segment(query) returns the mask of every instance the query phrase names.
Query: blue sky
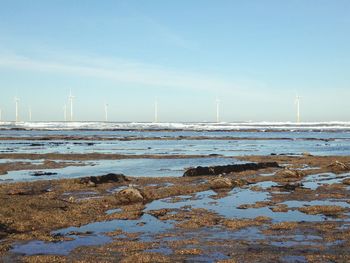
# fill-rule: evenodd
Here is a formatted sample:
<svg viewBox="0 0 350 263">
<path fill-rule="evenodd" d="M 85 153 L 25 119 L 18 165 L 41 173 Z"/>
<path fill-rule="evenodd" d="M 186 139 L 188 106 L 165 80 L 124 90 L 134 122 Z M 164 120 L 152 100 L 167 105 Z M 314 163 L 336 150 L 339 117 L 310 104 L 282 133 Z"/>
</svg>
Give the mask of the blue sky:
<svg viewBox="0 0 350 263">
<path fill-rule="evenodd" d="M 221 120 L 226 121 L 295 121 L 295 109 L 294 98 L 297 92 L 302 98 L 301 103 L 302 121 L 349 121 L 350 73 L 350 0 L 249 0 L 245 1 L 231 0 L 178 0 L 174 1 L 154 0 L 141 1 L 131 0 L 120 1 L 66 0 L 0 0 L 0 106 L 5 120 L 13 120 L 15 115 L 14 96 L 20 97 L 20 120 L 28 120 L 28 107 L 32 108 L 33 120 L 63 120 L 63 110 L 70 88 L 76 97 L 74 104 L 76 120 L 104 120 L 104 104 L 108 102 L 110 121 L 153 121 L 153 108 L 155 97 L 159 98 L 159 121 L 215 121 L 216 97 L 221 100 Z"/>
</svg>

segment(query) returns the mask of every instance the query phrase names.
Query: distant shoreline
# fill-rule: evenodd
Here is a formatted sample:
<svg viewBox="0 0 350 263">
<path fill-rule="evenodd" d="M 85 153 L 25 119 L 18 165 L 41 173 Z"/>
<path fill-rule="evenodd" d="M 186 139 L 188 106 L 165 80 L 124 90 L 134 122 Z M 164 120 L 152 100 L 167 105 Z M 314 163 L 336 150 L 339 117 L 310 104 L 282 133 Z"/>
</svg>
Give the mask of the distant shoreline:
<svg viewBox="0 0 350 263">
<path fill-rule="evenodd" d="M 235 122 L 231 123 L 195 122 L 175 122 L 171 123 L 165 122 L 160 123 L 144 122 L 21 122 L 17 123 L 13 122 L 0 122 L 0 130 L 23 131 L 71 131 L 121 131 L 156 132 L 185 132 L 189 131 L 194 132 L 340 132 L 350 132 L 350 122 L 308 122 L 303 123 L 281 122 Z"/>
</svg>

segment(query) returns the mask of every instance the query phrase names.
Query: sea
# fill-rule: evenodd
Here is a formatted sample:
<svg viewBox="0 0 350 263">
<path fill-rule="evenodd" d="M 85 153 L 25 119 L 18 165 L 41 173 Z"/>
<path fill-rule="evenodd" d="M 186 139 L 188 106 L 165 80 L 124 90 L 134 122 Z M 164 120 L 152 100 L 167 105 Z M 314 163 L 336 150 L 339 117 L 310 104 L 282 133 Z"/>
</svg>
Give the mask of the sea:
<svg viewBox="0 0 350 263">
<path fill-rule="evenodd" d="M 11 171 L 7 174 L 1 176 L 0 182 L 55 179 L 80 177 L 90 175 L 99 175 L 110 172 L 122 173 L 129 176 L 147 176 L 151 177 L 168 176 L 182 176 L 185 170 L 190 167 L 232 164 L 240 162 L 238 156 L 261 155 L 285 155 L 300 156 L 306 153 L 319 156 L 343 156 L 350 155 L 350 122 L 316 122 L 310 123 L 268 122 L 202 123 L 158 123 L 136 122 L 4 122 L 0 124 L 0 153 L 0 163 L 19 161 L 39 164 L 45 160 L 17 160 L 5 158 L 5 154 L 89 154 L 93 153 L 126 155 L 131 158 L 116 160 L 91 160 L 84 162 L 84 166 L 71 166 L 60 169 L 49 169 L 56 175 L 37 177 L 32 175 L 33 170 L 23 171 Z M 50 140 L 41 138 L 51 136 Z M 170 156 L 181 156 L 175 159 Z M 73 158 L 70 162 L 77 162 Z"/>
</svg>

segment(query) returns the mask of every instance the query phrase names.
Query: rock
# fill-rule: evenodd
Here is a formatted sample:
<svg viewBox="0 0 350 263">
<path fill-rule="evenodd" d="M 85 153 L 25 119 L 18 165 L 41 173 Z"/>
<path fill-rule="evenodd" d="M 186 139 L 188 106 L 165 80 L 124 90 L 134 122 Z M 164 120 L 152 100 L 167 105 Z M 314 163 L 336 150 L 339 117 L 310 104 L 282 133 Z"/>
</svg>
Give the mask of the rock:
<svg viewBox="0 0 350 263">
<path fill-rule="evenodd" d="M 46 193 L 50 191 L 48 187 L 46 186 L 39 186 L 37 187 L 16 187 L 7 192 L 7 195 L 38 195 Z"/>
<path fill-rule="evenodd" d="M 350 178 L 347 178 L 343 180 L 342 183 L 346 185 L 350 185 Z"/>
<path fill-rule="evenodd" d="M 327 166 L 330 168 L 334 171 L 349 171 L 350 169 L 350 167 L 348 165 L 338 161 L 336 161 Z"/>
<path fill-rule="evenodd" d="M 278 186 L 278 187 L 288 191 L 293 191 L 297 188 L 302 188 L 303 186 L 303 184 L 298 182 L 294 183 L 290 182 L 291 183 L 287 183 L 283 185 Z"/>
<path fill-rule="evenodd" d="M 96 183 L 92 182 L 94 181 L 89 181 L 88 184 L 89 187 L 96 187 Z"/>
<path fill-rule="evenodd" d="M 31 176 L 46 176 L 57 175 L 57 174 L 56 172 L 52 172 L 38 171 L 34 171 L 36 172 L 33 172 L 32 171 Z"/>
<path fill-rule="evenodd" d="M 14 188 L 16 189 L 10 189 L 12 190 L 8 191 L 7 195 L 30 195 L 32 194 L 32 190 L 30 189 L 24 189 L 18 188 L 20 189 Z"/>
<path fill-rule="evenodd" d="M 249 182 L 243 179 L 237 179 L 232 181 L 234 187 L 239 187 L 249 184 Z"/>
<path fill-rule="evenodd" d="M 93 232 L 91 231 L 80 232 L 78 231 L 71 231 L 69 232 L 65 235 L 72 236 L 88 236 L 93 234 Z"/>
<path fill-rule="evenodd" d="M 2 223 L 0 223 L 0 239 L 2 239 L 9 235 L 10 234 L 17 233 L 17 231 L 11 228 L 10 228 L 6 225 Z"/>
<path fill-rule="evenodd" d="M 33 143 L 28 146 L 35 147 L 40 147 L 45 145 L 43 144 L 37 143 Z"/>
<path fill-rule="evenodd" d="M 145 198 L 144 197 L 140 190 L 130 187 L 128 188 L 120 191 L 116 194 L 116 198 L 122 203 L 128 204 L 131 203 L 143 202 Z"/>
<path fill-rule="evenodd" d="M 275 175 L 279 177 L 290 178 L 300 178 L 304 176 L 305 174 L 301 171 L 297 170 L 293 170 L 286 168 L 285 169 L 278 171 Z"/>
<path fill-rule="evenodd" d="M 8 174 L 7 170 L 0 168 L 0 175 L 4 175 Z"/>
<path fill-rule="evenodd" d="M 200 255 L 204 252 L 200 249 L 196 248 L 187 248 L 185 249 L 176 250 L 175 253 L 175 254 L 180 255 Z"/>
<path fill-rule="evenodd" d="M 185 177 L 190 176 L 194 176 L 215 175 L 219 175 L 224 173 L 241 172 L 251 170 L 255 170 L 264 169 L 268 168 L 279 167 L 278 163 L 276 162 L 264 162 L 262 163 L 251 163 L 241 164 L 231 165 L 219 166 L 205 167 L 199 166 L 195 168 L 190 168 L 186 170 L 183 176 Z"/>
<path fill-rule="evenodd" d="M 210 188 L 214 189 L 227 188 L 232 188 L 234 186 L 232 182 L 229 178 L 219 177 L 212 179 L 208 182 L 210 186 Z"/>
<path fill-rule="evenodd" d="M 133 254 L 130 253 L 121 260 L 120 263 L 132 263 L 139 262 L 148 263 L 152 262 L 163 263 L 167 263 L 174 262 L 174 259 L 159 253 L 142 252 L 138 252 Z"/>
<path fill-rule="evenodd" d="M 308 152 L 303 152 L 302 155 L 305 156 L 312 156 L 312 154 Z"/>
<path fill-rule="evenodd" d="M 328 216 L 338 217 L 347 210 L 346 209 L 346 208 L 340 206 L 334 205 L 314 205 L 312 206 L 306 206 L 298 208 L 298 210 L 306 214 L 316 215 L 318 214 L 322 214 Z"/>
<path fill-rule="evenodd" d="M 123 182 L 128 181 L 126 177 L 122 174 L 118 174 L 110 173 L 105 175 L 99 176 L 95 176 L 85 177 L 78 179 L 78 183 L 87 184 L 90 186 L 95 186 L 99 184 L 114 182 Z"/>
<path fill-rule="evenodd" d="M 146 212 L 149 214 L 157 218 L 158 219 L 166 215 L 167 213 L 171 212 L 175 211 L 174 210 L 167 208 L 162 208 L 164 209 L 157 210 L 153 210 Z"/>
</svg>

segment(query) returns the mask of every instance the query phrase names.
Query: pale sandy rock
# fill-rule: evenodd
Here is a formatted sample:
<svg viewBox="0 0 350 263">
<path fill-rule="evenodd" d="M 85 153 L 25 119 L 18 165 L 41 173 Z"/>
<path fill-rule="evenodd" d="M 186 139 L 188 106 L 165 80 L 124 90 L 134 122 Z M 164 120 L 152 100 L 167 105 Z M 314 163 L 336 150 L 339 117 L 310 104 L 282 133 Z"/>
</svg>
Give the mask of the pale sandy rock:
<svg viewBox="0 0 350 263">
<path fill-rule="evenodd" d="M 140 190 L 130 187 L 120 191 L 116 194 L 116 198 L 119 199 L 120 202 L 125 203 L 135 203 L 144 201 L 144 197 Z"/>
</svg>

